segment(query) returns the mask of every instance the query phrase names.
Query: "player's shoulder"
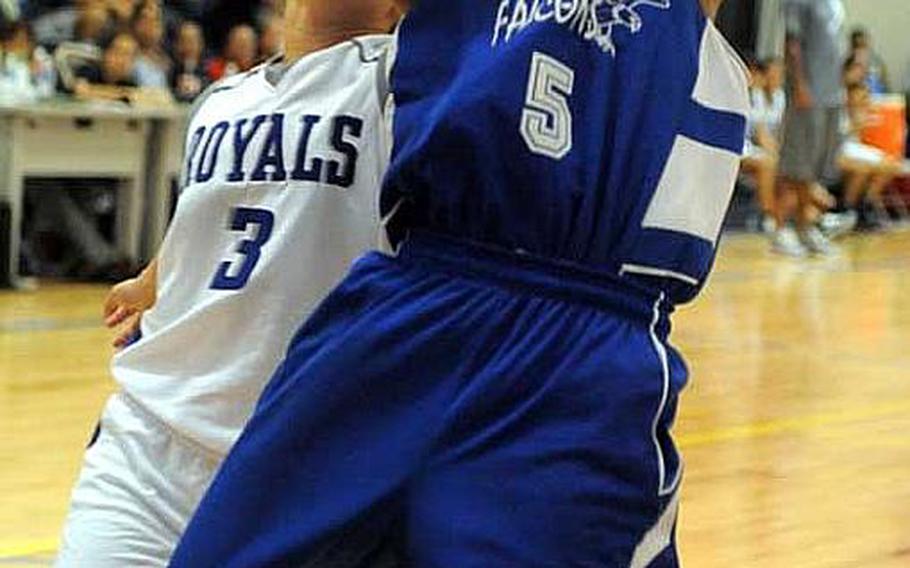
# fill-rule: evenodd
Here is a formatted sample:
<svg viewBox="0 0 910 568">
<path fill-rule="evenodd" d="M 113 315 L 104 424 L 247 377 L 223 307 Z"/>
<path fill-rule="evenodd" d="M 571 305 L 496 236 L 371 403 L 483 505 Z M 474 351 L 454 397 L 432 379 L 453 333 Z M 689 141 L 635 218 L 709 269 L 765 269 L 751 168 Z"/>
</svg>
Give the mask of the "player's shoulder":
<svg viewBox="0 0 910 568">
<path fill-rule="evenodd" d="M 301 78 L 305 77 L 322 82 L 333 98 L 339 88 L 350 87 L 363 93 L 367 89 L 373 93 L 371 97 L 378 103 L 380 111 L 384 108 L 389 89 L 389 69 L 394 57 L 395 36 L 391 34 L 372 34 L 354 37 L 325 49 L 309 58 L 309 62 L 298 69 Z"/>
<path fill-rule="evenodd" d="M 241 87 L 248 81 L 262 74 L 271 65 L 281 60 L 281 56 L 277 56 L 266 61 L 258 65 L 247 71 L 235 74 L 221 79 L 208 86 L 193 102 L 189 115 L 191 121 L 197 115 L 203 107 L 214 99 L 231 94 Z"/>
<path fill-rule="evenodd" d="M 395 59 L 398 39 L 397 34 L 377 34 L 354 38 L 350 41 L 356 48 L 362 65 L 370 67 L 369 73 L 373 76 L 376 95 L 379 107 L 383 112 L 390 94 L 390 77 L 392 65 Z"/>
<path fill-rule="evenodd" d="M 396 39 L 393 34 L 371 34 L 357 36 L 324 49 L 307 60 L 311 62 L 309 71 L 319 72 L 324 68 L 319 62 L 331 61 L 335 69 L 334 75 L 338 76 L 339 72 L 358 73 L 376 68 L 385 69 L 392 57 Z"/>
</svg>

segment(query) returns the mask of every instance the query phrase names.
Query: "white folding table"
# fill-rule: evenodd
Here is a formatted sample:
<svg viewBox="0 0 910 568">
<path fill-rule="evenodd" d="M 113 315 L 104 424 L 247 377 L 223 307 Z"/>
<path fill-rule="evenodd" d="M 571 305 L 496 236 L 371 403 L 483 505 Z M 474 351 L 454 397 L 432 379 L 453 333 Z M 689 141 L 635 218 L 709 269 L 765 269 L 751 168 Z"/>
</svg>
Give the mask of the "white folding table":
<svg viewBox="0 0 910 568">
<path fill-rule="evenodd" d="M 171 206 L 169 181 L 179 173 L 182 150 L 181 134 L 187 111 L 181 107 L 162 109 L 140 109 L 117 103 L 85 103 L 66 100 L 0 106 L 0 198 L 8 203 L 11 211 L 10 268 L 9 280 L 15 285 L 21 283 L 18 272 L 25 180 L 29 178 L 68 178 L 107 177 L 121 180 L 117 202 L 116 245 L 133 260 L 147 259 L 157 247 L 165 231 Z"/>
</svg>

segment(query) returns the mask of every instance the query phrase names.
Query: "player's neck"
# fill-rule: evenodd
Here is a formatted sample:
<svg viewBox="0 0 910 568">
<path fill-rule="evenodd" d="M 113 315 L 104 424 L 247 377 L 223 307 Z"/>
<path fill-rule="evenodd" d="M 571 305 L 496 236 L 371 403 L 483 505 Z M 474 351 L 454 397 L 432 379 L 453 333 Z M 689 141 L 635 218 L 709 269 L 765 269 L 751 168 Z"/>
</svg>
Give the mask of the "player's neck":
<svg viewBox="0 0 910 568">
<path fill-rule="evenodd" d="M 701 4 L 705 12 L 706 16 L 713 19 L 716 15 L 720 7 L 724 0 L 701 0 Z"/>
<path fill-rule="evenodd" d="M 314 52 L 322 50 L 359 36 L 385 33 L 389 31 L 376 27 L 358 27 L 333 29 L 316 32 L 308 31 L 304 25 L 291 31 L 287 31 L 285 41 L 285 54 L 287 61 L 293 61 Z"/>
</svg>

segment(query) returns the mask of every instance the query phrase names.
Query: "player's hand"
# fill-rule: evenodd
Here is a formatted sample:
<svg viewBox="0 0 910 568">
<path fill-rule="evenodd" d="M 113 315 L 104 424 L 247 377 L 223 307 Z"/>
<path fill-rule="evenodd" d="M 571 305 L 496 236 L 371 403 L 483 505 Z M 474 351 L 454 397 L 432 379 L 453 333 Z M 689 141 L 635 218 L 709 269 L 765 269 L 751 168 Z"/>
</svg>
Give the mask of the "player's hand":
<svg viewBox="0 0 910 568">
<path fill-rule="evenodd" d="M 128 317 L 118 329 L 114 338 L 111 343 L 115 349 L 120 350 L 126 347 L 133 342 L 139 332 L 142 318 L 143 312 L 139 312 Z"/>
<path fill-rule="evenodd" d="M 120 328 L 113 342 L 114 347 L 120 348 L 124 346 L 138 329 L 142 314 L 154 304 L 156 292 L 153 285 L 149 283 L 147 278 L 141 276 L 120 283 L 114 286 L 109 293 L 104 303 L 103 313 L 105 325 L 109 328 Z"/>
</svg>

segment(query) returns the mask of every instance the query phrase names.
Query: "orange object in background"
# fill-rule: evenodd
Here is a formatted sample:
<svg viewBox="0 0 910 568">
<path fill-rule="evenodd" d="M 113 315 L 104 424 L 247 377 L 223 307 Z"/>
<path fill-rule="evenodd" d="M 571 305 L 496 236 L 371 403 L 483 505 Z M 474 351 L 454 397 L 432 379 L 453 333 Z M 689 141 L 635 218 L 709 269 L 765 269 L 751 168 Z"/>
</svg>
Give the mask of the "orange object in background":
<svg viewBox="0 0 910 568">
<path fill-rule="evenodd" d="M 903 160 L 906 152 L 907 128 L 906 101 L 902 95 L 880 95 L 873 97 L 870 109 L 868 122 L 861 132 L 861 138 L 863 143 L 880 149 L 896 159 Z"/>
</svg>

